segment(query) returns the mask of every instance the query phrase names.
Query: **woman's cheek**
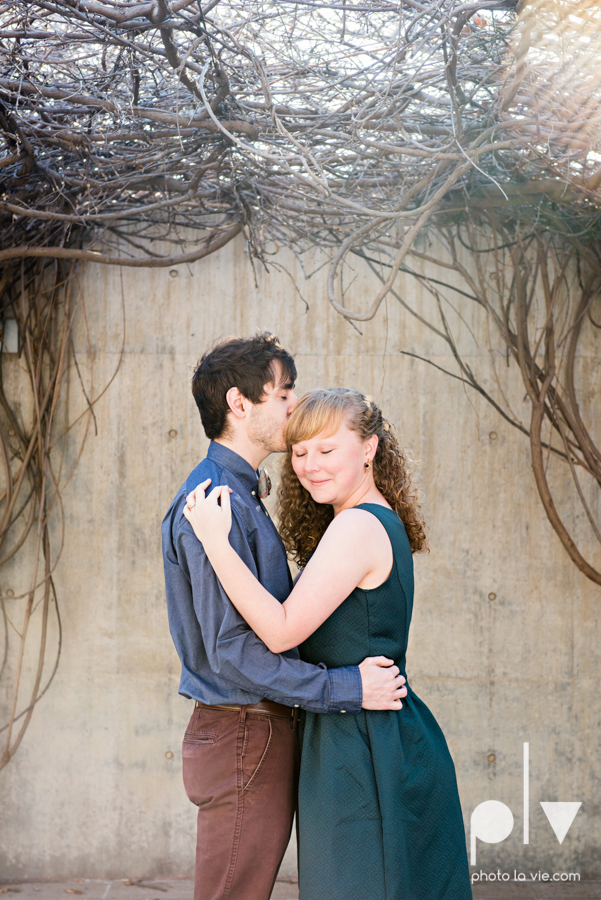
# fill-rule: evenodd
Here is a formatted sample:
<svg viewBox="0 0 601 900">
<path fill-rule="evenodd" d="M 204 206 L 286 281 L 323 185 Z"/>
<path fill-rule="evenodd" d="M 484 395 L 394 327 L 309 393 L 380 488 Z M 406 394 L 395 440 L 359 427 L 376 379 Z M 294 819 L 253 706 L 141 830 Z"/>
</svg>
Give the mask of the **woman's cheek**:
<svg viewBox="0 0 601 900">
<path fill-rule="evenodd" d="M 307 477 L 303 466 L 297 473 L 297 476 L 303 488 L 310 491 L 311 486 L 310 481 Z"/>
</svg>

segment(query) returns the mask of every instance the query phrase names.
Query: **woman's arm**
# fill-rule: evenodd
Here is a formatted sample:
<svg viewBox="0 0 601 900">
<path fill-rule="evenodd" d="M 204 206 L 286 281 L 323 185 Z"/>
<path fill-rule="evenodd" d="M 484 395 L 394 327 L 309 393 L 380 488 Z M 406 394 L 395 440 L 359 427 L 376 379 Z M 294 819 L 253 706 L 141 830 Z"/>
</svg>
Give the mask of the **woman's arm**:
<svg viewBox="0 0 601 900">
<path fill-rule="evenodd" d="M 337 515 L 328 528 L 288 599 L 282 604 L 259 583 L 229 543 L 228 536 L 231 525 L 230 491 L 226 486 L 215 488 L 205 499 L 204 490 L 209 482 L 205 482 L 196 489 L 196 504 L 191 510 L 184 506 L 184 514 L 193 527 L 227 595 L 253 630 L 275 654 L 299 645 L 321 625 L 363 579 L 373 571 L 382 560 L 382 538 L 385 531 L 378 519 L 366 511 L 355 509 L 347 510 Z"/>
</svg>

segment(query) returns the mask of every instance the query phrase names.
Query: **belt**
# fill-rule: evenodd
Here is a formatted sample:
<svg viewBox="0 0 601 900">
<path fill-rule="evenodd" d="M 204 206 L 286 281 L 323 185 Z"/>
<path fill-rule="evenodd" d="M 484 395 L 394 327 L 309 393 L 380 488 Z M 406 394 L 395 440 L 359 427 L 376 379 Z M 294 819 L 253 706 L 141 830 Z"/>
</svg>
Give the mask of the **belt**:
<svg viewBox="0 0 601 900">
<path fill-rule="evenodd" d="M 246 705 L 224 704 L 215 704 L 213 705 L 205 704 L 199 701 L 195 701 L 195 708 L 201 708 L 232 711 L 239 712 L 244 708 L 247 714 L 258 714 L 269 715 L 292 720 L 292 726 L 295 730 L 298 719 L 299 707 L 292 708 L 276 702 L 264 699 L 258 703 Z"/>
</svg>

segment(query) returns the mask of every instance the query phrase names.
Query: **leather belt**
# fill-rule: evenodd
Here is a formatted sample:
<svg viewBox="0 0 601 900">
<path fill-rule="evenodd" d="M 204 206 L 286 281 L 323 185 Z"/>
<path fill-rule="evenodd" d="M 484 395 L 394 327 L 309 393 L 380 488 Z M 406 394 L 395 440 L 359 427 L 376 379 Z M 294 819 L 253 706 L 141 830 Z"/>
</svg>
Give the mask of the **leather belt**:
<svg viewBox="0 0 601 900">
<path fill-rule="evenodd" d="M 292 726 L 295 730 L 298 719 L 299 707 L 290 707 L 267 699 L 263 699 L 257 704 L 240 705 L 230 704 L 205 704 L 199 701 L 195 701 L 195 708 L 201 708 L 232 711 L 239 712 L 244 708 L 247 714 L 258 714 L 269 715 L 292 720 Z"/>
</svg>

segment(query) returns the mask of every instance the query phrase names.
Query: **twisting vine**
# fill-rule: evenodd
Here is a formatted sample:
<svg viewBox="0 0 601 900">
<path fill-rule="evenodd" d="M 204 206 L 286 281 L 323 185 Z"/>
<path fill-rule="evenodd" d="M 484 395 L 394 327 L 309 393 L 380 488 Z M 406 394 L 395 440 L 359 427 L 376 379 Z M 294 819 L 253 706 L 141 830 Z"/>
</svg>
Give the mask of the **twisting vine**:
<svg viewBox="0 0 601 900">
<path fill-rule="evenodd" d="M 71 334 L 78 300 L 75 262 L 37 260 L 21 262 L 18 281 L 4 287 L 2 315 L 3 337 L 0 364 L 0 452 L 3 470 L 3 490 L 0 496 L 0 567 L 4 575 L 0 587 L 0 608 L 4 628 L 2 673 L 10 672 L 10 685 L 6 698 L 7 720 L 0 728 L 0 770 L 11 760 L 22 741 L 36 705 L 47 690 L 57 670 L 62 641 L 60 610 L 53 575 L 63 548 L 65 528 L 62 494 L 72 476 L 93 422 L 93 404 L 98 398 L 84 385 Z M 70 383 L 75 378 L 87 405 L 74 421 L 68 423 Z M 67 437 L 79 423 L 78 447 L 72 467 L 67 468 Z M 56 619 L 56 647 L 48 648 L 50 618 Z M 7 570 L 22 588 L 7 587 Z M 17 571 L 8 565 L 18 554 L 22 561 Z M 22 564 L 27 559 L 30 563 L 26 583 L 22 583 L 26 570 Z"/>
<path fill-rule="evenodd" d="M 529 438 L 533 474 L 545 513 L 571 560 L 587 578 L 601 585 L 601 567 L 595 561 L 595 550 L 587 552 L 579 544 L 588 544 L 581 528 L 577 539 L 571 530 L 578 515 L 556 499 L 563 492 L 552 486 L 551 472 L 558 474 L 554 461 L 562 462 L 573 485 L 570 494 L 588 524 L 594 547 L 601 546 L 599 507 L 601 480 L 601 452 L 596 434 L 595 397 L 587 396 L 587 411 L 582 409 L 587 373 L 579 362 L 579 348 L 584 339 L 594 347 L 601 337 L 601 325 L 595 317 L 601 308 L 601 227 L 595 226 L 599 236 L 582 246 L 578 240 L 570 242 L 570 221 L 565 217 L 563 235 L 534 225 L 525 203 L 518 212 L 509 203 L 505 210 L 471 210 L 469 217 L 463 217 L 459 230 L 441 215 L 429 231 L 430 249 L 425 253 L 412 246 L 405 258 L 404 272 L 418 279 L 434 301 L 427 312 L 393 288 L 392 296 L 450 349 L 457 371 L 441 370 L 477 391 L 503 418 Z M 497 341 L 491 339 L 489 364 L 476 372 L 466 359 L 457 336 L 458 323 L 451 297 L 461 295 L 463 315 L 468 314 L 468 304 L 491 321 Z M 526 422 L 500 384 L 494 361 L 502 358 L 516 367 L 531 408 Z M 382 259 L 387 257 L 385 247 L 377 261 L 358 251 L 377 277 L 384 281 Z M 459 276 L 455 281 L 432 278 L 433 266 Z M 491 367 L 494 375 L 493 387 L 483 387 Z M 434 365 L 430 360 L 416 352 L 400 351 Z M 499 343 L 506 351 L 499 356 Z"/>
</svg>

